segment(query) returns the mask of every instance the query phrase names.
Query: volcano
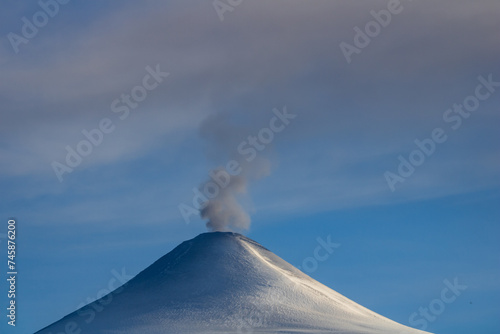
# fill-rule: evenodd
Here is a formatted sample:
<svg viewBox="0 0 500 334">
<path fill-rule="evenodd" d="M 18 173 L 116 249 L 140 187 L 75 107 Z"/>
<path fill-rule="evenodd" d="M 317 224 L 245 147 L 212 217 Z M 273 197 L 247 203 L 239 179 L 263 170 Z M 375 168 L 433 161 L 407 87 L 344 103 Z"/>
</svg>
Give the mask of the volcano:
<svg viewBox="0 0 500 334">
<path fill-rule="evenodd" d="M 231 333 L 327 333 L 360 334 L 415 334 L 424 332 L 401 325 L 363 307 L 306 275 L 256 242 L 240 234 L 228 232 L 214 232 L 202 234 L 193 239 L 182 243 L 118 289 L 41 330 L 35 334 L 84 333 L 100 334 Z"/>
</svg>

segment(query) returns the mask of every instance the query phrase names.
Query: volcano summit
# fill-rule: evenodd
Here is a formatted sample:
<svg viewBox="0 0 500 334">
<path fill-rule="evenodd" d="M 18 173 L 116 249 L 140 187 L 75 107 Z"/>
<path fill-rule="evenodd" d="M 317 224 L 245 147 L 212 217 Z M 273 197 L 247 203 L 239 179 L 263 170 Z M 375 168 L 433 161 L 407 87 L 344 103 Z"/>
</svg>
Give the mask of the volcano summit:
<svg viewBox="0 0 500 334">
<path fill-rule="evenodd" d="M 122 287 L 120 293 L 113 293 L 112 301 L 105 305 L 106 296 L 68 315 L 62 319 L 39 331 L 35 334 L 52 334 L 67 333 L 69 323 L 73 333 L 111 334 L 218 333 L 329 333 L 358 334 L 421 334 L 426 333 L 396 323 L 361 306 L 306 275 L 256 242 L 237 233 L 223 232 L 204 233 L 191 240 L 184 242 L 140 273 Z M 100 307 L 101 311 L 91 319 L 81 316 L 92 307 Z"/>
</svg>

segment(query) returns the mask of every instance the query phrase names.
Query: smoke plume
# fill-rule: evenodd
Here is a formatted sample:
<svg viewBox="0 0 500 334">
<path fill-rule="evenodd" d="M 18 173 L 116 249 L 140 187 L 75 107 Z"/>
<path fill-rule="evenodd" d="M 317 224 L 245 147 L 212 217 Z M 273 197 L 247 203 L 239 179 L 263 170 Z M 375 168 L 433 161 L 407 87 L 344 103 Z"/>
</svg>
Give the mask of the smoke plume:
<svg viewBox="0 0 500 334">
<path fill-rule="evenodd" d="M 233 122 L 227 113 L 220 113 L 207 118 L 203 123 L 200 130 L 201 134 L 209 145 L 207 153 L 211 159 L 222 162 L 225 167 L 229 161 L 236 161 L 239 168 L 235 168 L 236 172 L 227 170 L 224 166 L 216 168 L 209 172 L 210 178 L 200 188 L 200 192 L 204 193 L 207 199 L 200 211 L 202 219 L 207 220 L 206 227 L 211 231 L 247 230 L 250 226 L 251 220 L 247 208 L 249 201 L 248 190 L 249 182 L 270 174 L 270 161 L 261 154 L 250 161 L 237 152 L 238 145 L 243 142 L 250 133 L 249 129 L 236 124 L 239 122 Z M 247 204 L 242 206 L 241 202 Z"/>
<path fill-rule="evenodd" d="M 208 220 L 206 224 L 207 228 L 212 231 L 226 231 L 232 227 L 239 229 L 248 229 L 250 225 L 251 220 L 249 215 L 238 201 L 236 197 L 244 195 L 247 193 L 247 178 L 238 175 L 236 176 L 231 176 L 227 186 L 220 189 L 218 195 L 208 201 L 206 207 L 200 211 L 201 217 Z M 221 173 L 220 169 L 213 171 Z"/>
</svg>

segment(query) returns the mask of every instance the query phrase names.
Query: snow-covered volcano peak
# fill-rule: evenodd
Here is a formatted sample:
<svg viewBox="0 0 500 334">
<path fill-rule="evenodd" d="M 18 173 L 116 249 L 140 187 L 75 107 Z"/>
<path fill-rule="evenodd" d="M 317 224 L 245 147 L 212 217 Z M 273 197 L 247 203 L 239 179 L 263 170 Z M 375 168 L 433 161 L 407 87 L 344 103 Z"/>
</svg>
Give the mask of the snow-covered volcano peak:
<svg viewBox="0 0 500 334">
<path fill-rule="evenodd" d="M 76 323 L 82 333 L 102 334 L 115 333 L 129 334 L 134 333 L 296 333 L 378 333 L 383 334 L 424 333 L 398 324 L 359 305 L 309 277 L 256 242 L 238 233 L 226 232 L 213 232 L 202 234 L 181 244 L 140 273 L 120 289 L 113 293 L 112 302 L 105 304 L 107 296 L 69 315 L 37 333 L 44 334 L 63 332 L 69 322 Z M 93 319 L 81 316 L 91 309 L 100 309 Z"/>
</svg>

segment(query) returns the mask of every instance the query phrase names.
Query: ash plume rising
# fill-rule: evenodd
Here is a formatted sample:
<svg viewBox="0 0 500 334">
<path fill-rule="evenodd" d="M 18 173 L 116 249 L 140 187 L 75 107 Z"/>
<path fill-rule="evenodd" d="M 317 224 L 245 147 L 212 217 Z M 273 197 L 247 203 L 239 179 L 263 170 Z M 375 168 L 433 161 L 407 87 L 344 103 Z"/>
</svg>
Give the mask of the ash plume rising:
<svg viewBox="0 0 500 334">
<path fill-rule="evenodd" d="M 252 181 L 268 175 L 270 171 L 270 161 L 262 156 L 255 157 L 250 161 L 236 151 L 238 147 L 249 133 L 249 129 L 237 124 L 231 123 L 231 117 L 226 113 L 218 113 L 206 119 L 200 129 L 200 133 L 209 145 L 207 149 L 207 154 L 210 160 L 225 161 L 224 166 L 231 162 L 236 163 L 238 167 L 229 170 L 225 167 L 217 167 L 209 172 L 210 177 L 199 189 L 206 195 L 207 199 L 200 210 L 201 219 L 207 220 L 206 224 L 208 231 L 221 231 L 246 230 L 250 228 L 251 219 L 246 207 L 249 203 L 248 188 Z M 243 206 L 242 202 L 247 204 Z"/>
<path fill-rule="evenodd" d="M 208 201 L 205 207 L 200 212 L 201 218 L 209 220 L 206 224 L 207 228 L 212 231 L 228 231 L 231 227 L 239 229 L 248 229 L 250 225 L 251 220 L 249 215 L 238 201 L 237 196 L 247 194 L 247 188 L 248 182 L 245 177 L 239 175 L 235 176 L 231 176 L 226 187 L 221 189 L 218 195 Z M 213 171 L 220 173 L 222 169 L 218 169 Z"/>
</svg>

